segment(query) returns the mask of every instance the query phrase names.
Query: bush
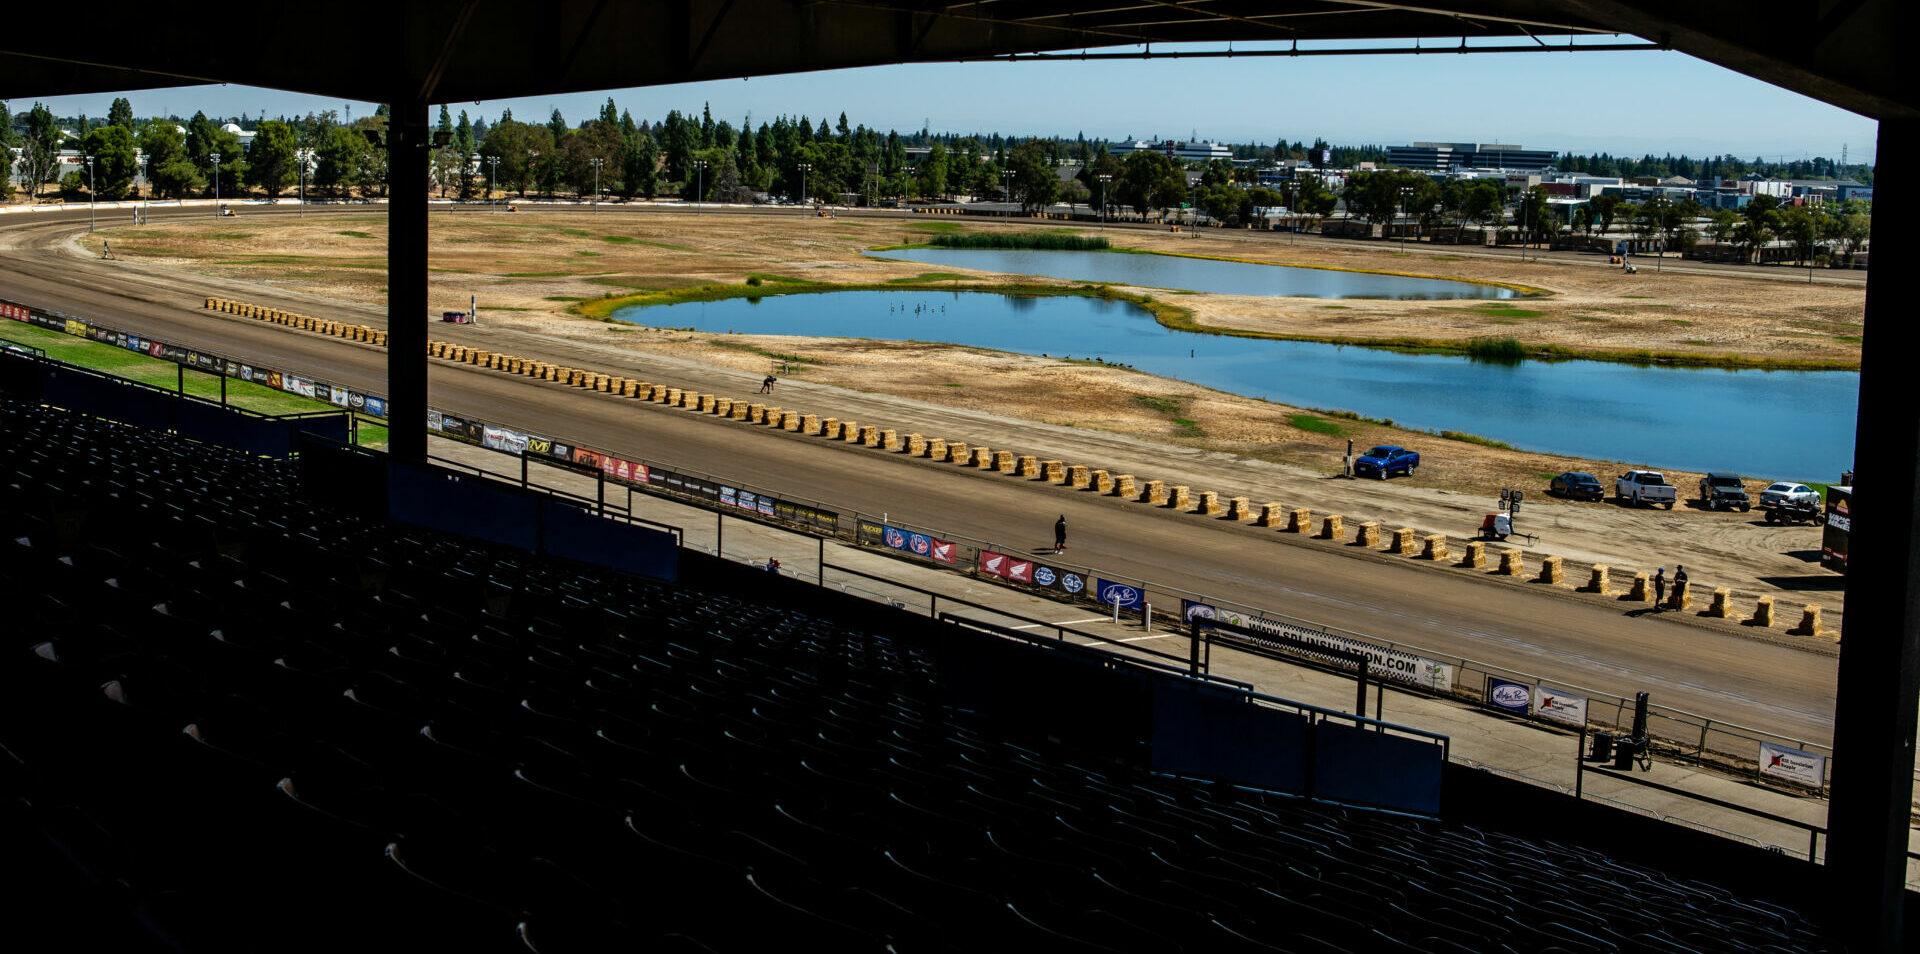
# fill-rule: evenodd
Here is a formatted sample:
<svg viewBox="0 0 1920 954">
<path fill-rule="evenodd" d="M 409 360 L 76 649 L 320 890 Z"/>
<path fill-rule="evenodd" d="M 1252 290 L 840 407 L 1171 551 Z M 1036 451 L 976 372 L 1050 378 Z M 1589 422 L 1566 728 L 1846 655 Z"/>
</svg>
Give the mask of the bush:
<svg viewBox="0 0 1920 954">
<path fill-rule="evenodd" d="M 1512 337 L 1483 337 L 1472 339 L 1467 346 L 1467 354 L 1472 360 L 1508 364 L 1515 364 L 1525 359 L 1526 351 L 1523 345 Z"/>
<path fill-rule="evenodd" d="M 746 282 L 747 286 L 758 287 L 762 285 L 762 280 L 759 276 L 755 275 L 747 278 Z"/>
<path fill-rule="evenodd" d="M 1049 250 L 1088 251 L 1107 250 L 1110 246 L 1106 238 L 1043 232 L 1039 233 L 994 234 L 981 233 L 943 234 L 933 236 L 930 244 L 938 248 L 1011 250 Z"/>
</svg>

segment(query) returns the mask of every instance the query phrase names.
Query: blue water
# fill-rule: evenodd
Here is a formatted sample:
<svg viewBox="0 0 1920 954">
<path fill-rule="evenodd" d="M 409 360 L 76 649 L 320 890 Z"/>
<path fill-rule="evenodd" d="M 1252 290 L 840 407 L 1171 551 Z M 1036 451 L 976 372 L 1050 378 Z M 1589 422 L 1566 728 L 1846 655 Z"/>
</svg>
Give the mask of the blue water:
<svg viewBox="0 0 1920 954">
<path fill-rule="evenodd" d="M 1422 430 L 1455 430 L 1506 442 L 1522 449 L 1674 469 L 1735 471 L 1757 479 L 1835 480 L 1851 463 L 1858 380 L 1855 373 L 1649 368 L 1589 361 L 1495 365 L 1449 356 L 1401 354 L 1365 348 L 1239 338 L 1167 330 L 1131 304 L 1084 298 L 1023 297 L 967 292 L 878 291 L 798 294 L 620 310 L 613 317 L 641 324 L 708 331 L 930 341 L 1056 357 L 1097 358 L 1225 391 L 1306 408 L 1342 409 Z M 1444 460 L 1446 444 L 1429 439 L 1414 448 Z"/>
<path fill-rule="evenodd" d="M 1510 288 L 1450 280 L 1189 258 L 1171 255 L 1065 251 L 940 249 L 934 248 L 871 252 L 872 257 L 934 265 L 1066 279 L 1225 294 L 1328 298 L 1353 298 L 1419 300 L 1458 299 L 1509 299 L 1521 294 Z"/>
</svg>

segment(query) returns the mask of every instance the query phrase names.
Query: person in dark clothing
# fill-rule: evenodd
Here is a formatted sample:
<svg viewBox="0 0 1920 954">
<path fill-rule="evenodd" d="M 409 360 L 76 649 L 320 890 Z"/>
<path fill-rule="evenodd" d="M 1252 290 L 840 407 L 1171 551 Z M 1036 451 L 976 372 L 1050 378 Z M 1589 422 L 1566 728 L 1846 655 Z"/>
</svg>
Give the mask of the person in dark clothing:
<svg viewBox="0 0 1920 954">
<path fill-rule="evenodd" d="M 1054 553 L 1059 554 L 1066 546 L 1067 523 L 1063 513 L 1059 517 L 1054 526 Z"/>
<path fill-rule="evenodd" d="M 774 385 L 777 379 L 773 375 L 769 375 L 763 380 L 763 384 L 759 393 L 767 394 L 773 393 Z"/>
<path fill-rule="evenodd" d="M 1652 580 L 1655 595 L 1654 600 L 1654 608 L 1656 612 L 1661 611 L 1665 596 L 1666 582 L 1664 567 L 1658 569 Z"/>
</svg>

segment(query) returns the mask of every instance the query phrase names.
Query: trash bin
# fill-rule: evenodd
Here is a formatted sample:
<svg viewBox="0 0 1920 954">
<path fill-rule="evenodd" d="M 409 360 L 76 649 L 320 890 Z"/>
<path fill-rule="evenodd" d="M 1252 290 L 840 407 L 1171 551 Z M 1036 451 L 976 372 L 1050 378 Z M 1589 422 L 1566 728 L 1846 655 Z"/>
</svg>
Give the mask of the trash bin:
<svg viewBox="0 0 1920 954">
<path fill-rule="evenodd" d="M 1620 739 L 1615 747 L 1613 755 L 1613 768 L 1622 771 L 1632 771 L 1640 746 L 1644 744 L 1643 740 L 1637 739 Z"/>
<path fill-rule="evenodd" d="M 1590 760 L 1597 762 L 1605 762 L 1613 759 L 1615 738 L 1611 732 L 1603 731 L 1597 731 L 1593 734 Z"/>
</svg>

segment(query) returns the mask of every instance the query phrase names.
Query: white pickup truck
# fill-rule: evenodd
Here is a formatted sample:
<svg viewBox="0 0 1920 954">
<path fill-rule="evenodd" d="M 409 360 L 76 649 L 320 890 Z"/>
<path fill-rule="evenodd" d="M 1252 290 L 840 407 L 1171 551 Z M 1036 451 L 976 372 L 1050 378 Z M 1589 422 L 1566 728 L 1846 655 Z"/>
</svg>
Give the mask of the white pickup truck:
<svg viewBox="0 0 1920 954">
<path fill-rule="evenodd" d="M 1677 487 L 1667 483 L 1659 471 L 1634 470 L 1617 477 L 1614 494 L 1616 501 L 1635 506 L 1660 504 L 1671 511 L 1677 499 Z"/>
</svg>

